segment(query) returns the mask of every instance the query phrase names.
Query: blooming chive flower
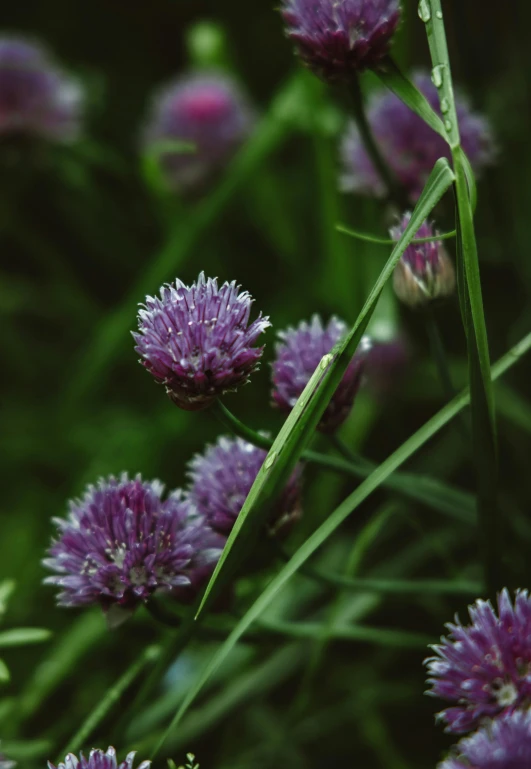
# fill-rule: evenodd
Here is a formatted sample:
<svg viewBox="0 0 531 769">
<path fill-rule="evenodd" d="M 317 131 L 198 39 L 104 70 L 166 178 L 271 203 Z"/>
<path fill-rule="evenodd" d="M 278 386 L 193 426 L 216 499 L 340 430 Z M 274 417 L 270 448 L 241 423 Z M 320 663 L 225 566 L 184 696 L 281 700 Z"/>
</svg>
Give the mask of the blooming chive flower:
<svg viewBox="0 0 531 769">
<path fill-rule="evenodd" d="M 439 765 L 439 769 L 528 769 L 531 765 L 531 712 L 516 712 L 502 716 L 489 723 L 471 736 L 461 740 L 456 749 L 456 758 L 450 758 Z"/>
<path fill-rule="evenodd" d="M 455 624 L 448 624 L 449 637 L 443 638 L 441 644 L 433 647 L 436 655 L 426 661 L 432 689 L 429 693 L 456 704 L 441 712 L 440 717 L 447 725 L 447 732 L 464 733 L 476 728 L 485 719 L 520 708 L 528 708 L 531 698 L 531 599 L 527 591 L 518 590 L 513 604 L 506 588 L 498 595 L 498 614 L 489 602 L 479 600 L 469 608 L 471 624 L 465 627 L 456 619 Z"/>
<path fill-rule="evenodd" d="M 141 362 L 166 389 L 169 396 L 181 408 L 192 411 L 208 407 L 218 396 L 247 382 L 262 355 L 263 347 L 253 347 L 257 339 L 271 323 L 260 314 L 257 319 L 249 323 L 252 300 L 248 292 L 241 292 L 235 282 L 225 283 L 219 288 L 216 279 L 207 279 L 202 272 L 196 283 L 186 287 L 179 279 L 174 285 L 163 285 L 159 297 L 147 297 L 145 305 L 139 312 L 139 332 L 133 334 Z"/>
<path fill-rule="evenodd" d="M 336 317 L 332 317 L 326 327 L 318 315 L 314 315 L 310 322 L 302 322 L 295 328 L 289 328 L 278 333 L 279 342 L 276 346 L 276 358 L 272 365 L 273 379 L 273 388 L 272 395 L 275 404 L 284 411 L 290 411 L 293 407 L 322 359 L 347 332 L 347 325 Z M 367 352 L 369 348 L 368 340 L 364 339 L 348 368 L 321 420 L 319 428 L 322 432 L 332 432 L 340 426 L 349 415 L 362 379 Z"/>
<path fill-rule="evenodd" d="M 0 37 L 0 136 L 13 135 L 34 135 L 61 142 L 73 140 L 79 132 L 82 101 L 82 92 L 79 84 L 58 69 L 45 49 L 34 43 L 19 38 Z"/>
<path fill-rule="evenodd" d="M 66 756 L 65 761 L 60 763 L 56 766 L 49 761 L 48 764 L 48 769 L 133 769 L 133 764 L 136 753 L 132 751 L 128 754 L 123 762 L 117 763 L 116 752 L 113 747 L 109 747 L 106 752 L 96 749 L 91 750 L 87 759 L 81 752 L 79 758 L 70 753 Z M 138 765 L 137 769 L 148 769 L 151 765 L 151 761 L 144 761 Z"/>
<path fill-rule="evenodd" d="M 195 570 L 217 560 L 221 549 L 211 548 L 212 534 L 187 498 L 178 490 L 162 500 L 163 486 L 158 481 L 146 482 L 139 476 L 132 480 L 124 473 L 119 479 L 112 477 L 100 480 L 97 486 L 89 486 L 83 497 L 70 503 L 70 515 L 66 520 L 55 519 L 60 534 L 52 545 L 44 564 L 56 574 L 44 580 L 61 588 L 58 601 L 62 606 L 77 606 L 100 603 L 105 610 L 116 609 L 133 610 L 160 589 L 168 590 L 191 586 Z"/>
<path fill-rule="evenodd" d="M 189 462 L 190 497 L 200 513 L 203 514 L 212 528 L 224 534 L 230 533 L 258 473 L 266 457 L 267 452 L 239 438 L 221 437 L 216 444 L 208 446 L 204 454 L 198 454 Z M 271 534 L 283 532 L 300 517 L 300 471 L 296 470 L 291 477 L 280 499 L 274 508 L 269 528 Z"/>
<path fill-rule="evenodd" d="M 436 161 L 442 157 L 450 159 L 450 150 L 444 139 L 436 133 L 390 91 L 376 93 L 368 104 L 368 120 L 385 161 L 413 201 L 417 200 L 421 193 Z M 343 170 L 340 182 L 344 191 L 380 197 L 384 196 L 387 190 L 366 151 L 357 128 L 351 123 L 345 133 L 341 147 Z M 492 161 L 495 153 L 492 135 L 487 119 L 472 111 L 468 102 L 457 93 L 456 105 L 462 145 L 476 174 Z M 434 110 L 440 114 L 438 91 L 427 74 L 421 72 L 414 75 L 415 85 L 424 95 Z"/>
<path fill-rule="evenodd" d="M 323 79 L 331 82 L 347 80 L 357 72 L 376 66 L 388 52 L 392 38 L 400 19 L 400 0 L 294 0 L 282 0 L 281 13 L 286 24 L 288 37 L 294 41 L 298 53 L 305 65 Z"/>
<path fill-rule="evenodd" d="M 170 188 L 185 192 L 194 191 L 203 187 L 222 171 L 249 135 L 254 124 L 254 114 L 243 94 L 232 79 L 219 73 L 191 74 L 174 82 L 155 97 L 144 135 L 144 145 L 147 151 L 160 149 L 159 158 L 164 175 Z M 164 145 L 175 141 L 176 147 L 165 149 Z M 178 148 L 180 142 L 188 143 L 190 147 Z"/>
<path fill-rule="evenodd" d="M 446 297 L 452 294 L 455 288 L 455 271 L 451 260 L 443 246 L 442 241 L 433 241 L 424 243 L 409 245 L 397 265 L 393 274 L 393 286 L 396 294 L 400 300 L 409 306 L 415 308 L 427 305 L 433 300 Z M 405 231 L 411 218 L 411 213 L 406 213 L 402 219 L 401 223 L 390 231 L 392 238 L 397 241 Z M 436 234 L 433 228 L 428 222 L 424 222 L 416 234 L 415 239 L 432 237 Z"/>
</svg>

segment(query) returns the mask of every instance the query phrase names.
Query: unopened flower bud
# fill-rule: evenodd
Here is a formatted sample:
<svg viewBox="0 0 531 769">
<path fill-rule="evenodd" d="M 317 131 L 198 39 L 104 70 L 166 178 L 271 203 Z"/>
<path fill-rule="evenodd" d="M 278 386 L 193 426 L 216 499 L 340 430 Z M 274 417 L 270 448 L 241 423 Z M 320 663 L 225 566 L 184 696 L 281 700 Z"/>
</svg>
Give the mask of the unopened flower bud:
<svg viewBox="0 0 531 769">
<path fill-rule="evenodd" d="M 441 241 L 431 241 L 423 243 L 409 245 L 395 269 L 393 276 L 393 287 L 398 298 L 404 303 L 413 308 L 419 308 L 425 306 L 436 299 L 447 297 L 455 291 L 455 272 L 452 262 Z M 391 229 L 391 235 L 397 242 L 407 227 L 412 216 L 408 212 L 397 227 Z M 426 221 L 415 235 L 415 239 L 432 237 L 436 234 L 433 227 Z"/>
</svg>

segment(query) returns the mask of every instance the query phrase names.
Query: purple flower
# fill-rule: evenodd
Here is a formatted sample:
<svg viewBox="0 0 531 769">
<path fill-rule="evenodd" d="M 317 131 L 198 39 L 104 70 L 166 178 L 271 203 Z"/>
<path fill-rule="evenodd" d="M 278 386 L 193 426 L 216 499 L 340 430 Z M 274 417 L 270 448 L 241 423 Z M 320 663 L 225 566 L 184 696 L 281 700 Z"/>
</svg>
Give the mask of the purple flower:
<svg viewBox="0 0 531 769">
<path fill-rule="evenodd" d="M 254 125 L 254 114 L 242 92 L 232 79 L 217 72 L 188 75 L 179 79 L 167 87 L 155 97 L 144 133 L 144 145 L 147 151 L 160 149 L 159 159 L 167 182 L 171 188 L 185 192 L 200 190 L 222 171 L 249 135 Z M 164 144 L 174 141 L 193 145 L 187 149 L 165 148 Z"/>
<path fill-rule="evenodd" d="M 281 409 L 290 412 L 322 359 L 347 333 L 347 325 L 336 317 L 332 317 L 326 327 L 318 315 L 314 315 L 310 322 L 301 322 L 297 327 L 278 332 L 280 342 L 276 344 L 276 358 L 272 365 L 273 377 L 273 387 L 272 396 L 276 405 Z M 367 353 L 369 347 L 368 340 L 364 338 L 359 350 L 351 361 L 322 418 L 318 428 L 323 432 L 332 432 L 340 426 L 349 415 L 362 379 Z"/>
<path fill-rule="evenodd" d="M 81 752 L 79 759 L 71 753 L 66 756 L 65 761 L 60 763 L 57 767 L 49 761 L 48 764 L 48 769 L 133 769 L 133 763 L 136 753 L 132 751 L 128 754 L 123 762 L 117 763 L 116 752 L 113 747 L 109 747 L 106 752 L 98 749 L 92 749 L 86 759 Z M 144 761 L 138 765 L 137 769 L 148 769 L 151 765 L 151 761 Z"/>
<path fill-rule="evenodd" d="M 527 591 L 517 591 L 513 607 L 508 591 L 504 589 L 498 596 L 498 615 L 489 602 L 479 600 L 469 608 L 471 624 L 465 628 L 456 617 L 455 624 L 449 623 L 450 636 L 441 639 L 441 644 L 433 647 L 436 655 L 426 661 L 430 678 L 428 682 L 432 687 L 430 694 L 455 703 L 440 714 L 439 718 L 447 724 L 447 732 L 464 733 L 474 729 L 484 720 L 520 708 L 528 708 L 531 698 L 531 600 Z"/>
<path fill-rule="evenodd" d="M 517 711 L 511 714 L 504 715 L 487 724 L 471 736 L 460 741 L 455 750 L 456 757 L 450 758 L 439 765 L 439 769 L 528 769 L 531 765 L 531 711 L 521 712 Z"/>
<path fill-rule="evenodd" d="M 450 159 L 450 150 L 444 139 L 436 133 L 391 92 L 385 91 L 374 94 L 368 105 L 368 120 L 384 158 L 398 180 L 413 201 L 417 200 L 421 193 L 436 161 L 442 157 Z M 380 197 L 386 195 L 386 188 L 366 152 L 357 129 L 351 122 L 342 141 L 341 152 L 343 167 L 341 186 L 344 191 Z M 472 111 L 468 102 L 462 96 L 456 95 L 456 104 L 462 145 L 477 175 L 495 156 L 492 134 L 486 118 Z M 420 71 L 414 75 L 413 80 L 433 108 L 440 114 L 439 94 L 429 75 Z"/>
<path fill-rule="evenodd" d="M 89 486 L 83 497 L 70 503 L 70 516 L 66 519 L 55 519 L 59 532 L 58 539 L 54 541 L 44 565 L 56 574 L 44 581 L 62 588 L 57 602 L 64 607 L 100 603 L 105 610 L 112 608 L 119 617 L 118 609 L 133 610 L 159 589 L 169 590 L 191 586 L 195 571 L 217 560 L 221 550 L 212 547 L 212 534 L 191 503 L 181 492 L 177 491 L 162 500 L 163 486 L 158 481 L 144 482 L 138 475 L 133 481 L 125 473 L 118 479 L 112 477 L 100 480 L 97 486 Z"/>
<path fill-rule="evenodd" d="M 269 320 L 261 315 L 249 325 L 252 300 L 248 292 L 240 292 L 235 282 L 225 283 L 219 289 L 216 279 L 207 279 L 202 272 L 196 283 L 186 287 L 179 279 L 172 285 L 166 284 L 161 288 L 160 298 L 147 296 L 145 306 L 139 311 L 139 332 L 133 334 L 142 363 L 153 375 L 157 381 L 165 385 L 168 396 L 181 408 L 192 411 L 206 408 L 219 396 L 246 383 L 258 364 L 264 347 L 253 347 L 262 332 L 270 326 Z"/>
<path fill-rule="evenodd" d="M 389 51 L 391 40 L 400 20 L 400 4 L 399 0 L 306 0 L 282 0 L 281 13 L 287 27 L 287 35 L 294 41 L 298 53 L 305 65 L 323 79 L 331 82 L 347 80 L 358 72 L 376 66 Z"/>
<path fill-rule="evenodd" d="M 78 83 L 59 70 L 52 61 L 47 51 L 35 43 L 18 38 L 2 37 L 0 41 L 0 135 L 36 135 L 52 140 L 62 142 L 74 139 L 79 133 L 82 102 L 82 92 Z"/>
<path fill-rule="evenodd" d="M 452 263 L 441 241 L 432 241 L 424 243 L 409 245 L 397 265 L 393 274 L 393 286 L 396 294 L 400 300 L 409 306 L 415 308 L 423 306 L 438 298 L 443 298 L 453 294 L 455 287 L 455 271 Z M 391 235 L 394 240 L 398 241 L 406 229 L 411 218 L 411 213 L 406 213 L 398 226 L 390 230 Z M 424 223 L 415 235 L 416 239 L 433 237 L 437 234 L 428 222 Z"/>
<path fill-rule="evenodd" d="M 230 533 L 267 454 L 265 450 L 254 446 L 240 438 L 221 437 L 216 444 L 209 446 L 203 454 L 196 455 L 189 463 L 190 497 L 200 513 L 204 516 L 212 528 L 224 534 Z M 296 469 L 273 511 L 269 526 L 270 534 L 285 533 L 300 516 L 300 470 Z"/>
<path fill-rule="evenodd" d="M 367 356 L 366 369 L 366 382 L 367 388 L 375 397 L 386 398 L 399 387 L 409 366 L 411 355 L 408 343 L 404 337 L 399 334 L 387 340 L 378 341 L 372 337 L 371 346 Z"/>
</svg>

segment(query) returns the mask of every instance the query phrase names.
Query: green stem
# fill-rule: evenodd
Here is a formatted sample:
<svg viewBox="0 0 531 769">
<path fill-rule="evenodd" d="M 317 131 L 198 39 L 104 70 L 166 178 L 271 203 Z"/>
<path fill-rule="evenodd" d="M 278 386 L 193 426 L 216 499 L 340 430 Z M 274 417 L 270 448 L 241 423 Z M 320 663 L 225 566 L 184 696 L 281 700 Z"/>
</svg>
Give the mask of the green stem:
<svg viewBox="0 0 531 769">
<path fill-rule="evenodd" d="M 389 198 L 402 210 L 408 209 L 409 201 L 404 191 L 398 183 L 382 154 L 373 134 L 372 129 L 367 119 L 359 77 L 355 76 L 349 81 L 349 88 L 353 110 L 353 114 L 362 142 L 369 157 L 385 187 Z"/>
<path fill-rule="evenodd" d="M 64 755 L 77 752 L 84 744 L 114 705 L 142 672 L 147 665 L 158 658 L 160 654 L 160 648 L 156 646 L 149 646 L 143 653 L 126 671 L 106 694 L 61 752 L 57 763 L 64 760 Z"/>
<path fill-rule="evenodd" d="M 503 584 L 500 567 L 503 544 L 500 540 L 501 518 L 498 507 L 497 441 L 488 339 L 485 320 L 474 221 L 475 185 L 468 162 L 461 147 L 459 129 L 441 0 L 421 0 L 418 12 L 426 27 L 433 67 L 432 76 L 439 93 L 447 140 L 451 148 L 454 167 L 457 210 L 457 240 L 459 296 L 467 339 L 468 348 L 473 440 L 478 482 L 478 538 L 484 566 L 486 586 L 492 596 Z"/>
<path fill-rule="evenodd" d="M 475 520 L 473 499 L 471 495 L 427 476 L 410 473 L 398 472 L 386 479 L 383 485 L 401 495 L 431 507 L 464 523 L 473 524 Z M 362 457 L 348 460 L 340 457 L 329 456 L 308 450 L 302 453 L 302 460 L 326 470 L 365 480 L 378 466 Z M 221 401 L 217 400 L 210 409 L 228 430 L 252 444 L 266 450 L 271 448 L 272 440 L 266 436 L 253 430 L 241 422 Z"/>
<path fill-rule="evenodd" d="M 439 326 L 432 310 L 428 309 L 425 315 L 426 328 L 428 335 L 432 354 L 443 389 L 445 397 L 450 400 L 455 396 L 456 392 L 452 382 L 447 356 Z"/>
</svg>

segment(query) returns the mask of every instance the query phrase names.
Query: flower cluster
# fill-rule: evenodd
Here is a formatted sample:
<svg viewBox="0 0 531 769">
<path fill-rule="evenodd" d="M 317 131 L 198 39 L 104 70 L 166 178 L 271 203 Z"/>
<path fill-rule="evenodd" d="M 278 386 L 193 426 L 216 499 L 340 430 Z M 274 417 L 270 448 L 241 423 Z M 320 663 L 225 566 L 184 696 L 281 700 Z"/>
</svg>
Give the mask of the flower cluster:
<svg viewBox="0 0 531 769">
<path fill-rule="evenodd" d="M 57 602 L 65 607 L 99 603 L 106 611 L 112 607 L 130 611 L 161 589 L 167 591 L 193 586 L 197 581 L 197 573 L 218 559 L 220 552 L 203 518 L 181 492 L 175 492 L 163 499 L 163 487 L 158 481 L 146 482 L 139 476 L 132 480 L 124 473 L 119 479 L 111 477 L 89 487 L 82 498 L 71 502 L 68 519 L 55 519 L 59 534 L 43 564 L 56 573 L 44 581 L 62 588 Z"/>
<path fill-rule="evenodd" d="M 113 747 L 109 747 L 107 751 L 92 748 L 87 759 L 81 752 L 79 758 L 72 754 L 67 755 L 64 762 L 59 763 L 57 766 L 48 761 L 48 769 L 134 769 L 133 764 L 136 753 L 131 751 L 122 762 L 117 763 L 116 752 Z M 148 769 L 151 765 L 151 761 L 143 761 L 138 765 L 137 769 Z"/>
<path fill-rule="evenodd" d="M 444 139 L 436 133 L 394 94 L 388 91 L 374 94 L 368 105 L 367 116 L 371 129 L 386 162 L 413 202 L 417 200 L 437 160 L 443 157 L 450 159 L 450 150 Z M 380 197 L 387 192 L 364 146 L 357 128 L 352 122 L 344 135 L 341 148 L 343 170 L 341 178 L 341 188 L 345 191 Z M 457 94 L 456 103 L 462 146 L 467 155 L 476 174 L 492 161 L 495 153 L 492 135 L 487 120 L 482 116 L 472 111 L 467 101 Z M 439 94 L 429 75 L 421 72 L 414 75 L 414 83 L 426 98 L 432 108 L 440 114 Z"/>
<path fill-rule="evenodd" d="M 393 286 L 396 294 L 400 300 L 412 308 L 416 308 L 424 306 L 436 299 L 446 297 L 452 294 L 455 288 L 455 273 L 453 265 L 441 241 L 430 241 L 422 243 L 409 245 L 397 265 L 393 275 Z M 406 213 L 397 227 L 392 228 L 390 232 L 393 239 L 398 241 L 407 228 L 411 218 L 411 213 Z M 415 235 L 415 239 L 430 238 L 436 236 L 434 229 L 428 222 L 424 222 Z"/>
<path fill-rule="evenodd" d="M 178 280 L 173 284 L 161 287 L 160 297 L 147 297 L 145 305 L 139 312 L 139 332 L 133 334 L 141 362 L 166 389 L 169 396 L 177 405 L 186 410 L 198 410 L 209 406 L 217 397 L 246 383 L 261 357 L 263 348 L 254 346 L 258 338 L 270 325 L 269 320 L 260 314 L 253 322 L 249 323 L 252 301 L 248 292 L 241 292 L 235 282 L 225 283 L 219 288 L 216 279 L 207 279 L 202 272 L 198 280 L 189 287 Z"/>
<path fill-rule="evenodd" d="M 39 45 L 20 38 L 2 37 L 0 41 L 0 136 L 25 135 L 39 136 L 62 143 L 74 139 L 79 133 L 83 95 L 78 83 L 58 69 L 52 61 L 47 51 Z"/>
<path fill-rule="evenodd" d="M 222 436 L 215 445 L 208 447 L 204 454 L 195 456 L 189 464 L 190 488 L 190 497 L 214 530 L 224 534 L 230 533 L 254 481 L 266 457 L 266 451 L 239 438 L 233 439 Z M 296 470 L 273 511 L 269 526 L 271 534 L 285 532 L 300 516 L 300 470 Z"/>
<path fill-rule="evenodd" d="M 173 189 L 188 192 L 200 190 L 224 168 L 249 135 L 254 123 L 253 113 L 244 96 L 234 81 L 219 73 L 202 73 L 185 76 L 170 85 L 155 97 L 144 133 L 144 146 L 147 151 L 156 151 L 167 183 Z M 191 144 L 180 148 L 179 143 Z"/>
<path fill-rule="evenodd" d="M 439 765 L 439 769 L 526 769 L 531 766 L 531 712 L 516 711 L 488 723 L 471 736 L 460 741 L 453 756 Z"/>
<path fill-rule="evenodd" d="M 310 322 L 303 321 L 295 328 L 290 328 L 277 334 L 280 341 L 276 344 L 276 357 L 272 365 L 273 375 L 273 401 L 281 409 L 288 412 L 292 409 L 320 362 L 346 334 L 348 328 L 344 322 L 333 316 L 326 326 L 318 315 L 314 315 Z M 345 421 L 351 410 L 362 378 L 369 341 L 365 339 L 349 365 L 320 422 L 319 429 L 324 432 L 333 432 Z"/>
<path fill-rule="evenodd" d="M 307 67 L 329 82 L 348 80 L 359 71 L 376 66 L 389 51 L 391 41 L 400 20 L 400 0 L 331 0 L 283 0 L 281 10 L 288 36 L 295 44 L 298 54 Z"/>
</svg>

